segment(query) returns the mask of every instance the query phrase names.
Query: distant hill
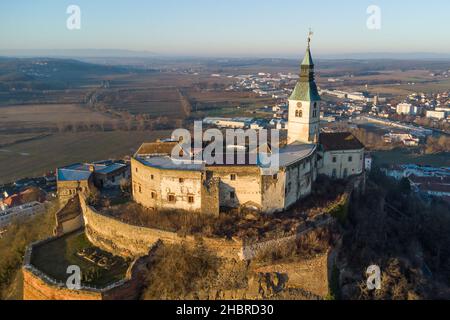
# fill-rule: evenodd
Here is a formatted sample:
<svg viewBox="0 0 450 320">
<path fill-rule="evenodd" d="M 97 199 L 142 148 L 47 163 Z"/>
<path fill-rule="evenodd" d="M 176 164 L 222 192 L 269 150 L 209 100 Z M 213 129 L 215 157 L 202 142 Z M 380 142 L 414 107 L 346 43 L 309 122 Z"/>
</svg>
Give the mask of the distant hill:
<svg viewBox="0 0 450 320">
<path fill-rule="evenodd" d="M 141 72 L 143 71 L 128 67 L 99 65 L 83 62 L 77 60 L 71 59 L 41 58 L 12 58 L 0 57 L 0 89 L 7 89 L 13 87 L 27 87 L 31 89 L 37 88 L 42 89 L 62 89 L 88 83 L 96 82 L 110 75 L 133 73 Z"/>
</svg>

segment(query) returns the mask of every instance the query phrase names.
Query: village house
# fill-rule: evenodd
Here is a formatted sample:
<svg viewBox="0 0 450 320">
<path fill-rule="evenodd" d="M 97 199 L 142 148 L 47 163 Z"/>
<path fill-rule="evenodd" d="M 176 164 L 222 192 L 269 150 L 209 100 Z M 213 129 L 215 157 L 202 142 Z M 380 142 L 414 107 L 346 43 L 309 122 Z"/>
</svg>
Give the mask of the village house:
<svg viewBox="0 0 450 320">
<path fill-rule="evenodd" d="M 63 204 L 75 196 L 78 192 L 82 192 L 88 194 L 97 188 L 99 189 L 119 187 L 121 183 L 130 179 L 129 165 L 119 161 L 106 160 L 92 163 L 78 163 L 57 169 L 57 190 L 60 203 Z"/>
</svg>

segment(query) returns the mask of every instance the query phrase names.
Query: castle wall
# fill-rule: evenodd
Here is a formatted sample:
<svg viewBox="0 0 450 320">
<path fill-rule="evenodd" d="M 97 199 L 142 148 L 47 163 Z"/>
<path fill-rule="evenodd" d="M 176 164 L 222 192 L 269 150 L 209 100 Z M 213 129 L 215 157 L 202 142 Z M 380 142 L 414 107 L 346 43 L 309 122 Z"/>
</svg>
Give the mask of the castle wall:
<svg viewBox="0 0 450 320">
<path fill-rule="evenodd" d="M 324 152 L 323 155 L 322 165 L 319 169 L 319 173 L 322 174 L 339 179 L 342 179 L 350 176 L 362 174 L 363 173 L 364 157 L 364 149 L 359 150 L 350 150 L 328 151 Z M 337 159 L 334 163 L 333 158 Z M 349 161 L 349 157 L 351 157 L 351 161 Z"/>
<path fill-rule="evenodd" d="M 201 171 L 173 170 L 164 170 L 157 168 L 147 166 L 134 159 L 131 160 L 132 180 L 132 187 L 133 199 L 138 203 L 149 208 L 184 210 L 195 212 L 201 212 L 202 206 L 202 183 L 203 177 Z"/>
<path fill-rule="evenodd" d="M 204 181 L 201 194 L 201 201 L 202 201 L 201 205 L 202 209 L 201 210 L 203 214 L 207 214 L 217 216 L 220 214 L 220 180 L 216 178 L 212 178 Z"/>
<path fill-rule="evenodd" d="M 285 206 L 285 196 L 286 174 L 284 168 L 277 173 L 277 174 L 273 176 L 269 175 L 265 175 L 261 177 L 262 183 L 262 203 L 263 211 L 268 213 L 272 213 L 283 210 Z"/>
<path fill-rule="evenodd" d="M 72 218 L 61 222 L 61 234 L 67 234 L 79 229 L 83 227 L 84 223 L 82 214 L 77 216 L 75 216 Z"/>
<path fill-rule="evenodd" d="M 220 179 L 220 190 L 219 194 L 220 200 L 220 206 L 234 208 L 242 206 L 255 206 L 260 210 L 262 207 L 262 182 L 260 170 L 257 166 L 212 166 L 207 168 L 212 172 L 214 177 Z M 232 175 L 236 179 L 232 180 Z"/>
<path fill-rule="evenodd" d="M 298 162 L 286 168 L 286 181 L 285 185 L 286 189 L 285 198 L 285 208 L 288 208 L 294 204 L 300 199 L 310 194 L 311 192 L 313 176 L 313 170 L 312 157 L 309 157 Z"/>
<path fill-rule="evenodd" d="M 93 183 L 92 178 L 87 180 L 77 181 L 63 181 L 57 180 L 57 190 L 59 201 L 61 206 L 63 206 L 71 199 L 80 191 L 86 194 L 86 195 L 96 188 Z"/>
<path fill-rule="evenodd" d="M 67 288 L 66 284 L 50 277 L 39 270 L 31 264 L 31 259 L 34 247 L 55 240 L 55 238 L 48 239 L 34 244 L 27 248 L 22 270 L 23 276 L 23 296 L 24 300 L 133 300 L 138 299 L 145 280 L 147 265 L 152 259 L 156 245 L 144 256 L 133 261 L 126 273 L 124 279 L 103 288 L 92 288 L 83 286 L 77 290 Z"/>
<path fill-rule="evenodd" d="M 164 243 L 171 244 L 178 244 L 185 243 L 189 245 L 195 245 L 197 242 L 196 238 L 192 236 L 182 237 L 173 232 L 169 232 L 152 228 L 145 228 L 131 225 L 101 214 L 97 212 L 89 206 L 81 198 L 81 206 L 85 222 L 86 234 L 89 240 L 96 246 L 114 254 L 127 257 L 138 257 L 147 254 L 150 248 L 160 240 Z M 204 238 L 203 240 L 206 247 L 220 256 L 235 259 L 239 258 L 239 255 L 242 248 L 242 243 L 237 241 L 230 241 L 219 239 Z"/>
<path fill-rule="evenodd" d="M 84 226 L 83 216 L 80 212 L 80 199 L 78 195 L 76 195 L 65 204 L 56 214 L 56 225 L 54 231 L 54 235 L 60 236 L 74 231 L 80 229 Z"/>
<path fill-rule="evenodd" d="M 101 300 L 102 296 L 100 292 L 94 292 L 83 290 L 70 290 L 62 285 L 43 280 L 44 278 L 24 267 L 22 270 L 23 274 L 23 299 L 26 300 Z"/>
</svg>

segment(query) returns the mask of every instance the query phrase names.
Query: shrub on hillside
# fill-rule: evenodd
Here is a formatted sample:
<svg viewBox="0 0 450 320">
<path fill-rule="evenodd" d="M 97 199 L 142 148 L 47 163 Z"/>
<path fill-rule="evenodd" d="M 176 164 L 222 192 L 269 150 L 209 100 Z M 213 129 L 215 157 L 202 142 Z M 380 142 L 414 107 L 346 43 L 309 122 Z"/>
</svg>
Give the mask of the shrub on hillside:
<svg viewBox="0 0 450 320">
<path fill-rule="evenodd" d="M 8 226 L 7 230 L 0 239 L 0 299 L 5 299 L 6 297 L 8 287 L 12 282 L 16 274 L 20 270 L 26 248 L 31 243 L 51 236 L 55 222 L 55 213 L 58 207 L 55 201 L 48 208 L 47 212 L 44 214 L 38 215 L 32 218 L 17 220 Z"/>
<path fill-rule="evenodd" d="M 147 285 L 142 296 L 143 300 L 164 299 L 174 299 L 193 298 L 198 291 L 207 290 L 216 279 L 220 263 L 219 258 L 207 250 L 200 240 L 194 248 L 190 248 L 186 244 L 167 246 L 162 246 L 156 251 L 153 263 L 149 267 L 147 278 Z"/>
</svg>

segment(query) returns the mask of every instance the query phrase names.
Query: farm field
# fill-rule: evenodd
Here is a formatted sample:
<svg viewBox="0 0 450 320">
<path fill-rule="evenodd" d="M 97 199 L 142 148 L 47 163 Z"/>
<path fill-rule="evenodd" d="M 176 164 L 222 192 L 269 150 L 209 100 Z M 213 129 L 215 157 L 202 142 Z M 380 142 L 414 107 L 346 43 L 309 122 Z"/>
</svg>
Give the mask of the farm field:
<svg viewBox="0 0 450 320">
<path fill-rule="evenodd" d="M 178 117 L 183 116 L 180 93 L 174 88 L 148 88 L 146 89 L 126 89 L 110 91 L 102 93 L 101 98 L 101 102 L 105 104 L 109 108 L 119 110 L 125 110 L 135 115 L 140 114 L 147 114 L 155 117 L 159 116 Z"/>
<path fill-rule="evenodd" d="M 446 153 L 426 155 L 417 155 L 411 152 L 407 149 L 396 149 L 388 151 L 377 151 L 372 153 L 374 159 L 374 163 L 379 166 L 385 165 L 402 164 L 415 164 L 428 165 L 438 167 L 450 167 L 450 153 Z"/>
<path fill-rule="evenodd" d="M 110 122 L 115 121 L 114 118 L 98 112 L 94 112 L 91 110 L 80 105 L 74 104 L 46 104 L 42 105 L 38 104 L 30 104 L 32 105 L 8 106 L 0 107 L 0 131 L 6 131 L 9 129 L 34 129 L 39 128 L 43 129 L 48 128 L 54 128 L 59 126 L 64 123 L 91 123 Z"/>
<path fill-rule="evenodd" d="M 44 137 L 44 138 L 16 144 L 0 149 L 0 183 L 7 183 L 24 177 L 39 176 L 58 167 L 70 164 L 76 162 L 93 161 L 111 158 L 121 158 L 124 156 L 133 154 L 141 144 L 146 141 L 152 141 L 156 139 L 170 136 L 171 131 L 134 131 L 130 132 L 122 131 L 115 131 L 111 132 L 91 132 L 63 133 Z"/>
</svg>

